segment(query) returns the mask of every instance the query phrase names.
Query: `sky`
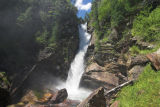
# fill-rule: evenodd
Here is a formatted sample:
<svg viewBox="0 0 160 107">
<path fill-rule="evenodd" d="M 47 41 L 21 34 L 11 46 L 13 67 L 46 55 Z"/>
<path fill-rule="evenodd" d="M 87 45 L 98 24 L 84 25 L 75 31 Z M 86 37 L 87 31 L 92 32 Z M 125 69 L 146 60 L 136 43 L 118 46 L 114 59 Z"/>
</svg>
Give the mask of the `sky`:
<svg viewBox="0 0 160 107">
<path fill-rule="evenodd" d="M 84 18 L 86 13 L 89 13 L 91 10 L 92 3 L 91 5 L 92 0 L 76 0 L 75 6 L 79 9 L 78 10 L 77 16 L 80 17 Z"/>
</svg>

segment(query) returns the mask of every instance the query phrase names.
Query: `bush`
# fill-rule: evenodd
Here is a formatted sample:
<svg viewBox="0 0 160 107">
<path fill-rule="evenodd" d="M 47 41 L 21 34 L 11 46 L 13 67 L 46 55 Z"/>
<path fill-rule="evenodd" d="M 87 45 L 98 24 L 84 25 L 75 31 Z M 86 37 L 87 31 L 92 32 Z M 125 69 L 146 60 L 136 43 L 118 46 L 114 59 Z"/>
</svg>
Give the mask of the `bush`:
<svg viewBox="0 0 160 107">
<path fill-rule="evenodd" d="M 143 40 L 151 42 L 158 41 L 160 40 L 160 7 L 158 7 L 150 13 L 149 14 L 149 10 L 148 9 L 144 11 L 141 12 L 136 18 L 133 23 L 133 26 L 132 33 L 134 36 L 138 36 L 142 38 Z"/>
</svg>

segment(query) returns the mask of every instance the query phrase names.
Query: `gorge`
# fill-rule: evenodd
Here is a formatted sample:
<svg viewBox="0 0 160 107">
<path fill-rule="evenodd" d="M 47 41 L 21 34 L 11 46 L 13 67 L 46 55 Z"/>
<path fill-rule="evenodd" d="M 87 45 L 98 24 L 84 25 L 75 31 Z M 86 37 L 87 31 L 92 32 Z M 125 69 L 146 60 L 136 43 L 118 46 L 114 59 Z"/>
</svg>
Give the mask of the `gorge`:
<svg viewBox="0 0 160 107">
<path fill-rule="evenodd" d="M 159 107 L 160 91 L 160 8 L 160 0 L 1 0 L 0 3 L 0 82 L 0 107 L 140 107 Z"/>
</svg>

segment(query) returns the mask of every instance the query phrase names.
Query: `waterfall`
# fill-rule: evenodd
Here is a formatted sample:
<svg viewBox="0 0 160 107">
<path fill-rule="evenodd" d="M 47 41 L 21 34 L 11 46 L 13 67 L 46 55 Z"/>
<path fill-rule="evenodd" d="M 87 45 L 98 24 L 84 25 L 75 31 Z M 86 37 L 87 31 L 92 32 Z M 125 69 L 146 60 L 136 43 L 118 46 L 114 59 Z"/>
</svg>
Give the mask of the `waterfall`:
<svg viewBox="0 0 160 107">
<path fill-rule="evenodd" d="M 87 51 L 88 46 L 90 42 L 91 35 L 88 33 L 87 32 L 87 23 L 83 24 L 82 23 L 79 27 L 79 38 L 80 40 L 78 53 L 76 55 L 72 63 L 71 64 L 70 69 L 68 75 L 67 81 L 66 82 L 62 87 L 64 86 L 67 90 L 68 94 L 68 98 L 71 99 L 76 100 L 80 100 L 80 101 L 87 97 L 90 93 L 90 91 L 86 89 L 79 88 L 80 81 L 83 73 L 84 71 L 85 66 L 84 63 L 84 58 Z"/>
</svg>

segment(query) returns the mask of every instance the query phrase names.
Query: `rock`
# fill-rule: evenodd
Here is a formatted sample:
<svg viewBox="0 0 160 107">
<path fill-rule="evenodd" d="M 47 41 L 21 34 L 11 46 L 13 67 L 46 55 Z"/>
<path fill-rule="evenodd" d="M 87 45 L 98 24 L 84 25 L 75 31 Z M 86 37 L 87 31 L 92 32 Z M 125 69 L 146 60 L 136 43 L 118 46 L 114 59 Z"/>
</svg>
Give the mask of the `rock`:
<svg viewBox="0 0 160 107">
<path fill-rule="evenodd" d="M 126 76 L 127 74 L 126 75 L 127 70 L 127 66 L 123 64 L 113 63 L 115 62 L 107 64 L 105 66 L 105 71 L 116 74 L 119 73 L 121 73 Z"/>
<path fill-rule="evenodd" d="M 98 72 L 99 71 L 105 71 L 104 67 L 99 66 L 97 63 L 93 63 L 86 68 L 86 72 L 91 72 L 94 71 L 92 72 L 96 71 Z"/>
<path fill-rule="evenodd" d="M 57 91 L 55 95 L 53 96 L 49 102 L 49 104 L 58 104 L 62 102 L 67 99 L 68 95 L 67 90 L 66 89 L 62 89 L 58 91 Z"/>
<path fill-rule="evenodd" d="M 134 66 L 129 72 L 128 80 L 137 80 L 140 74 L 143 72 L 144 68 L 145 67 L 141 66 L 137 65 L 138 66 Z"/>
<path fill-rule="evenodd" d="M 108 89 L 110 89 L 118 85 L 119 80 L 118 77 L 114 76 L 116 75 L 111 73 L 105 72 L 90 72 L 83 74 L 81 81 L 81 86 L 92 89 L 96 89 L 101 86 L 103 86 L 107 88 Z"/>
<path fill-rule="evenodd" d="M 115 101 L 110 107 L 119 107 L 119 103 L 121 103 L 119 101 Z"/>
<path fill-rule="evenodd" d="M 147 57 L 151 62 L 153 66 L 154 66 L 156 70 L 160 70 L 160 48 L 159 50 L 153 53 L 147 55 Z"/>
<path fill-rule="evenodd" d="M 79 101 L 71 100 L 66 100 L 61 103 L 57 104 L 50 105 L 52 106 L 50 107 L 75 107 L 79 104 L 81 103 Z"/>
<path fill-rule="evenodd" d="M 90 96 L 80 103 L 77 107 L 106 107 L 106 103 L 104 93 L 104 89 L 105 88 L 101 87 L 97 89 L 90 95 Z"/>
<path fill-rule="evenodd" d="M 131 69 L 133 66 L 138 65 L 143 65 L 141 66 L 145 65 L 147 65 L 145 64 L 149 62 L 149 61 L 147 57 L 143 55 L 139 55 L 137 56 L 133 56 L 128 59 L 127 63 L 128 69 Z"/>
<path fill-rule="evenodd" d="M 155 48 L 155 45 L 149 44 L 151 43 L 144 42 L 137 40 L 136 45 L 139 45 L 137 46 L 141 49 L 151 49 Z"/>
</svg>

